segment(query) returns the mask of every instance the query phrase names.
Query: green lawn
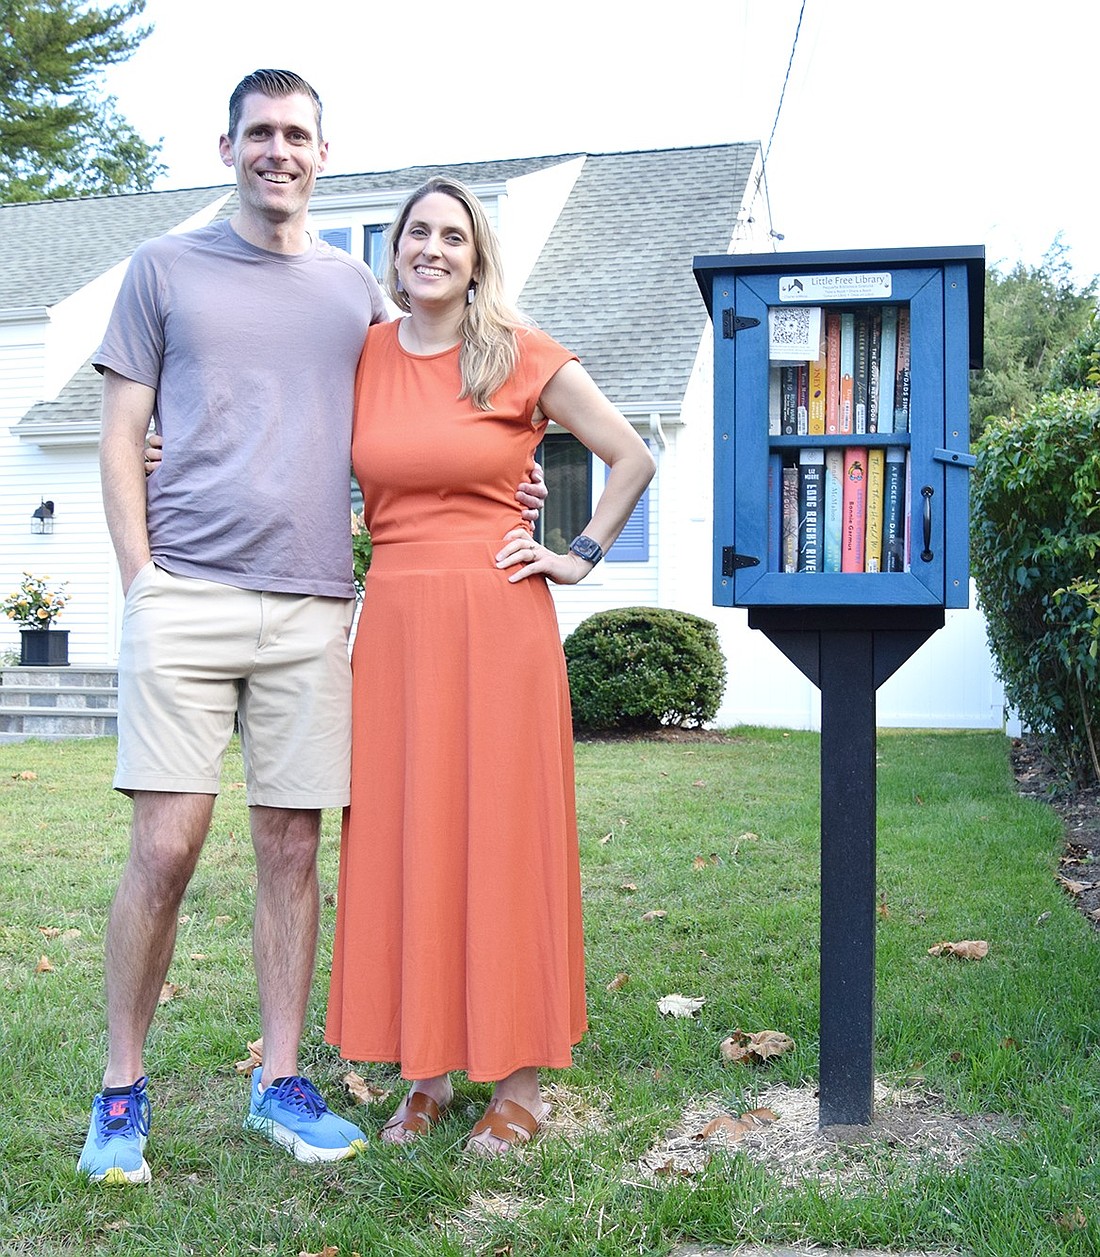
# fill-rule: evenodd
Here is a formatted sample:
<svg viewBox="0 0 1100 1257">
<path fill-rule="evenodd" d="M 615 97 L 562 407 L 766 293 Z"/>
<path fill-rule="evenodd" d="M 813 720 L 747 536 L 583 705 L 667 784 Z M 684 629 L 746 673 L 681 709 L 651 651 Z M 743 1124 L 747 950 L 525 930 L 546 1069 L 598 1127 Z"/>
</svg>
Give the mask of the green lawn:
<svg viewBox="0 0 1100 1257">
<path fill-rule="evenodd" d="M 1051 810 L 1015 795 L 1004 737 L 988 733 L 881 732 L 879 739 L 879 889 L 876 1077 L 888 1086 L 915 1088 L 961 1119 L 998 1118 L 961 1166 L 918 1160 L 885 1139 L 856 1155 L 865 1173 L 853 1186 L 828 1173 L 790 1186 L 770 1163 L 718 1147 L 697 1172 L 646 1176 L 640 1165 L 692 1109 L 747 1110 L 768 1087 L 809 1085 L 817 1075 L 818 739 L 812 734 L 738 728 L 722 744 L 588 743 L 577 746 L 591 1028 L 572 1069 L 556 1077 L 557 1124 L 523 1156 L 495 1164 L 463 1159 L 460 1148 L 488 1090 L 459 1081 L 459 1101 L 434 1136 L 402 1151 L 373 1140 L 366 1156 L 331 1167 L 304 1167 L 240 1129 L 248 1083 L 235 1067 L 259 1032 L 250 954 L 253 869 L 236 751 L 206 850 L 187 897 L 171 980 L 180 992 L 159 1010 L 147 1055 L 154 1104 L 150 1188 L 92 1189 L 74 1171 L 103 1062 L 102 951 L 106 915 L 126 846 L 129 802 L 109 789 L 112 741 L 0 745 L 0 993 L 0 1081 L 5 1099 L 0 1126 L 0 1254 L 228 1254 L 468 1254 L 663 1254 L 679 1242 L 809 1242 L 856 1247 L 915 1248 L 997 1257 L 1100 1253 L 1100 941 L 1054 881 L 1061 829 Z M 322 958 L 304 1043 L 303 1066 L 337 1109 L 351 1108 L 340 1082 L 348 1067 L 323 1043 L 322 1022 L 334 912 L 338 815 L 327 813 L 322 862 Z M 794 1051 L 757 1068 L 724 1064 L 718 1044 L 734 1030 L 779 1029 L 796 1040 Z M 958 939 L 988 939 L 989 957 L 971 963 L 929 956 L 931 944 Z M 672 991 L 707 999 L 693 1019 L 661 1017 L 656 1001 Z M 382 1123 L 394 1100 L 356 1111 L 370 1132 Z M 370 1083 L 399 1086 L 392 1068 L 358 1065 Z"/>
</svg>

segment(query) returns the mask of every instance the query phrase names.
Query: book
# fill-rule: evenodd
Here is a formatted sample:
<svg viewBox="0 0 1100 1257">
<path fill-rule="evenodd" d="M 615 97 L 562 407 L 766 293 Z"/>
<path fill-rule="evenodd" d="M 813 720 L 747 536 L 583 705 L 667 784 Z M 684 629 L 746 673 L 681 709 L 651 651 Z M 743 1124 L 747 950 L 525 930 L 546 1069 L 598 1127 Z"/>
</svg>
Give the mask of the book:
<svg viewBox="0 0 1100 1257">
<path fill-rule="evenodd" d="M 768 570 L 774 572 L 781 571 L 782 504 L 782 455 L 774 450 L 768 455 L 767 516 L 767 552 Z"/>
<path fill-rule="evenodd" d="M 850 446 L 844 448 L 842 501 L 841 572 L 863 572 L 866 522 L 866 475 L 867 451 L 866 447 Z"/>
<path fill-rule="evenodd" d="M 898 307 L 897 348 L 897 365 L 895 379 L 894 414 L 893 431 L 898 432 L 905 432 L 909 431 L 911 381 L 910 377 L 911 355 L 910 311 L 907 304 Z"/>
<path fill-rule="evenodd" d="M 867 433 L 867 407 L 869 376 L 869 342 L 870 324 L 868 312 L 863 308 L 855 312 L 853 318 L 854 337 L 853 342 L 854 365 L 853 370 L 853 432 L 858 435 Z"/>
<path fill-rule="evenodd" d="M 823 554 L 823 571 L 828 572 L 839 572 L 841 568 L 842 494 L 843 472 L 843 450 L 839 447 L 829 447 L 825 452 L 825 484 L 822 514 Z"/>
<path fill-rule="evenodd" d="M 839 432 L 840 365 L 840 317 L 837 312 L 831 311 L 826 314 L 826 433 L 833 434 Z"/>
<path fill-rule="evenodd" d="M 782 401 L 781 368 L 774 364 L 769 366 L 768 389 L 768 429 L 769 435 L 780 435 L 782 431 L 782 420 L 781 415 Z"/>
<path fill-rule="evenodd" d="M 798 469 L 799 481 L 798 571 L 818 572 L 822 570 L 823 553 L 821 520 L 824 485 L 824 448 L 817 447 L 800 449 Z"/>
<path fill-rule="evenodd" d="M 885 452 L 882 447 L 872 447 L 867 454 L 865 547 L 864 552 L 864 571 L 872 574 L 883 570 L 883 517 L 884 495 L 884 460 Z"/>
<path fill-rule="evenodd" d="M 826 363 L 823 357 L 808 363 L 808 434 L 813 435 L 824 435 L 826 428 Z"/>
<path fill-rule="evenodd" d="M 781 399 L 781 429 L 782 435 L 795 435 L 797 430 L 797 397 L 796 374 L 794 366 L 786 364 L 780 367 Z"/>
<path fill-rule="evenodd" d="M 809 398 L 808 375 L 808 363 L 797 363 L 792 367 L 795 377 L 796 403 L 796 434 L 805 436 L 808 432 L 808 414 Z"/>
<path fill-rule="evenodd" d="M 781 548 L 782 570 L 789 573 L 798 571 L 799 513 L 799 470 L 796 464 L 782 465 L 781 481 L 782 489 L 781 522 Z"/>
<path fill-rule="evenodd" d="M 905 570 L 906 564 L 905 527 L 906 493 L 905 478 L 906 450 L 901 447 L 889 446 L 885 453 L 885 470 L 883 518 L 883 570 L 890 572 L 900 572 Z"/>
<path fill-rule="evenodd" d="M 878 433 L 887 433 L 894 430 L 894 408 L 895 382 L 897 363 L 897 338 L 898 310 L 896 306 L 882 306 L 879 383 Z"/>
<path fill-rule="evenodd" d="M 838 430 L 840 434 L 849 434 L 853 432 L 853 381 L 854 359 L 854 317 L 851 312 L 844 311 L 840 315 L 840 380 Z"/>
<path fill-rule="evenodd" d="M 867 432 L 876 434 L 879 430 L 880 372 L 881 342 L 881 308 L 873 307 L 869 314 L 869 353 L 867 415 Z"/>
</svg>

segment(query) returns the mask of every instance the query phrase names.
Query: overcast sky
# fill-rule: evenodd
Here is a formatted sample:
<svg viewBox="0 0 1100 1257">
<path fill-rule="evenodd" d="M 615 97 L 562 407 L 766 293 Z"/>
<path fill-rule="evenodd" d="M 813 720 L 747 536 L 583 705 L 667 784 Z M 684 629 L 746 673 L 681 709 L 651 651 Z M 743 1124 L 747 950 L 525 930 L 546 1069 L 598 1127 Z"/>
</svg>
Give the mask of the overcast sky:
<svg viewBox="0 0 1100 1257">
<path fill-rule="evenodd" d="M 512 0 L 406 0 L 356 5 L 337 0 L 149 0 L 145 16 L 156 28 L 131 61 L 110 71 L 106 83 L 123 113 L 149 141 L 162 137 L 168 172 L 159 187 L 187 187 L 228 181 L 216 151 L 230 89 L 259 65 L 294 68 L 312 82 L 324 99 L 330 174 L 519 156 L 689 146 L 770 139 L 802 0 L 674 0 L 660 6 L 640 0 L 557 0 L 527 7 Z M 772 220 L 783 250 L 985 244 L 990 264 L 1036 263 L 1061 231 L 1079 278 L 1100 274 L 1100 187 L 1096 159 L 1096 56 L 1100 41 L 1100 5 L 1084 0 L 923 0 L 808 0 L 766 169 Z"/>
</svg>

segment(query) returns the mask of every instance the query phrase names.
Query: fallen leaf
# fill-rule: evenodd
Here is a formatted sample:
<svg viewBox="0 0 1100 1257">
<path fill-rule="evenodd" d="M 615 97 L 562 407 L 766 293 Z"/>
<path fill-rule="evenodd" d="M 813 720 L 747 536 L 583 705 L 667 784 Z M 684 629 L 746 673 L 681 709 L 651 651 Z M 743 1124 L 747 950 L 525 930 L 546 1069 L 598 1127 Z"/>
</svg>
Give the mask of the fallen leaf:
<svg viewBox="0 0 1100 1257">
<path fill-rule="evenodd" d="M 624 893 L 635 893 L 637 890 L 637 885 L 633 883 L 627 882 L 620 885 L 619 890 Z"/>
<path fill-rule="evenodd" d="M 1051 918 L 1051 911 L 1045 911 L 1036 918 L 1035 927 L 1043 924 Z"/>
<path fill-rule="evenodd" d="M 249 1054 L 248 1059 L 235 1063 L 236 1072 L 251 1074 L 253 1070 L 262 1066 L 263 1060 L 263 1041 L 262 1037 L 246 1045 Z"/>
<path fill-rule="evenodd" d="M 732 1063 L 762 1063 L 769 1058 L 783 1054 L 795 1047 L 794 1040 L 781 1032 L 773 1030 L 766 1030 L 750 1033 L 737 1029 L 720 1044 L 720 1051 L 723 1058 Z"/>
<path fill-rule="evenodd" d="M 50 939 L 58 937 L 61 932 L 59 928 L 55 927 L 41 926 L 37 927 L 39 931 L 45 938 Z"/>
<path fill-rule="evenodd" d="M 336 896 L 333 892 L 325 895 L 324 900 L 324 904 L 329 907 L 334 907 L 336 904 Z"/>
<path fill-rule="evenodd" d="M 642 914 L 640 919 L 645 922 L 649 922 L 667 917 L 667 911 L 663 910 L 651 910 Z"/>
<path fill-rule="evenodd" d="M 699 1140 L 705 1140 L 720 1135 L 725 1139 L 732 1142 L 740 1140 L 745 1134 L 759 1126 L 777 1121 L 778 1117 L 771 1109 L 761 1108 L 742 1113 L 737 1119 L 727 1113 L 709 1122 L 695 1138 Z"/>
<path fill-rule="evenodd" d="M 53 967 L 49 960 L 48 956 L 42 954 L 37 964 L 35 970 L 36 974 L 39 974 L 54 971 Z"/>
<path fill-rule="evenodd" d="M 217 925 L 224 925 L 230 923 L 232 919 L 229 915 L 219 915 L 214 918 L 214 923 Z"/>
<path fill-rule="evenodd" d="M 349 1093 L 356 1102 L 363 1105 L 379 1102 L 386 1099 L 392 1094 L 391 1090 L 368 1083 L 361 1075 L 354 1071 L 350 1071 L 344 1075 L 342 1080 Z"/>
<path fill-rule="evenodd" d="M 208 960 L 208 955 L 201 953 L 190 953 L 189 959 L 195 962 L 202 962 Z"/>
<path fill-rule="evenodd" d="M 989 942 L 982 940 L 963 940 L 958 942 L 942 942 L 928 949 L 928 953 L 935 956 L 944 955 L 953 955 L 962 959 L 980 959 L 985 957 L 989 950 Z"/>
<path fill-rule="evenodd" d="M 702 788 L 706 786 L 706 780 L 700 779 L 692 782 L 692 786 L 695 788 Z"/>
<path fill-rule="evenodd" d="M 1072 1212 L 1063 1213 L 1055 1218 L 1055 1223 L 1060 1229 L 1072 1231 L 1086 1229 L 1089 1220 L 1079 1206 L 1074 1208 Z"/>
<path fill-rule="evenodd" d="M 629 980 L 629 975 L 624 972 L 620 972 L 606 985 L 606 990 L 610 992 L 618 990 L 627 984 Z"/>
<path fill-rule="evenodd" d="M 1093 883 L 1084 882 L 1073 880 L 1059 876 L 1057 879 L 1068 893 L 1072 895 L 1077 896 L 1092 888 Z"/>
<path fill-rule="evenodd" d="M 179 985 L 169 982 L 165 982 L 162 986 L 160 994 L 158 998 L 158 1004 L 162 1005 L 180 997 L 184 989 Z"/>
<path fill-rule="evenodd" d="M 759 835 L 754 832 L 748 831 L 741 834 L 737 840 L 738 842 L 743 841 L 759 841 Z"/>
<path fill-rule="evenodd" d="M 322 1249 L 315 1253 L 309 1252 L 305 1250 L 301 1250 L 298 1257 L 340 1257 L 339 1249 L 335 1246 L 327 1245 Z"/>
<path fill-rule="evenodd" d="M 599 839 L 600 845 L 605 845 L 611 842 L 613 838 L 613 832 L 609 832 Z"/>
<path fill-rule="evenodd" d="M 692 867 L 695 870 L 701 870 L 708 867 L 708 862 L 703 856 L 697 856 L 693 858 Z"/>
<path fill-rule="evenodd" d="M 192 921 L 192 917 L 189 915 L 181 915 L 178 919 L 178 925 L 189 925 Z"/>
<path fill-rule="evenodd" d="M 663 996 L 658 1002 L 659 1013 L 679 1018 L 693 1017 L 701 1008 L 705 1002 L 705 997 L 686 997 L 678 993 Z"/>
<path fill-rule="evenodd" d="M 12 775 L 12 780 L 23 781 L 34 781 L 38 779 L 36 772 L 25 770 Z"/>
<path fill-rule="evenodd" d="M 76 928 L 70 928 L 60 933 L 60 938 L 63 940 L 82 937 L 82 932 Z"/>
<path fill-rule="evenodd" d="M 229 784 L 229 789 L 234 790 L 240 790 L 246 788 L 246 782 L 233 782 Z"/>
<path fill-rule="evenodd" d="M 886 902 L 885 893 L 880 896 L 880 900 L 877 911 L 879 918 L 884 920 L 889 919 L 890 913 L 888 906 Z"/>
</svg>

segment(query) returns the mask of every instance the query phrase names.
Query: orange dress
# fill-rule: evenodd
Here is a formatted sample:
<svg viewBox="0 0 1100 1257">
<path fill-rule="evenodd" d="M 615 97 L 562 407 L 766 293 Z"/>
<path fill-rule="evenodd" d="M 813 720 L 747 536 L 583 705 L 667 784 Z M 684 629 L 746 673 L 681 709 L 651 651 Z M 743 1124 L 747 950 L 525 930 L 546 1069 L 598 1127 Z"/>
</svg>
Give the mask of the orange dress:
<svg viewBox="0 0 1100 1257">
<path fill-rule="evenodd" d="M 494 563 L 505 533 L 522 522 L 514 490 L 530 469 L 544 425 L 530 422 L 545 384 L 573 355 L 537 330 L 521 331 L 519 366 L 485 412 L 458 398 L 458 350 L 420 357 L 400 348 L 395 322 L 370 329 L 357 377 L 353 456 L 374 548 L 355 642 L 351 805 L 344 815 L 327 1037 L 347 1059 L 400 1062 L 405 1078 L 420 1079 L 462 1069 L 475 1081 L 496 1081 L 526 1066 L 565 1067 L 586 1027 L 579 866 L 574 798 L 572 726 L 565 666 L 552 598 L 541 576 L 512 585 Z"/>
</svg>

